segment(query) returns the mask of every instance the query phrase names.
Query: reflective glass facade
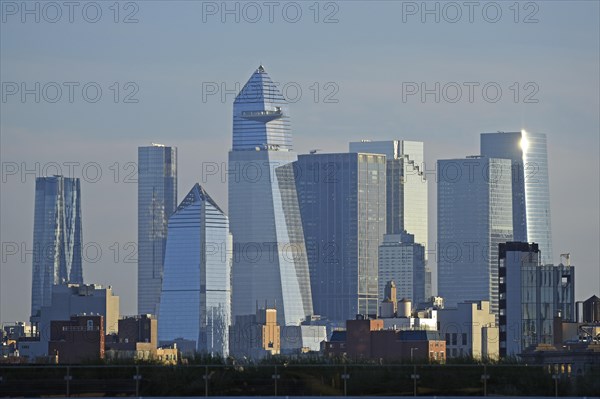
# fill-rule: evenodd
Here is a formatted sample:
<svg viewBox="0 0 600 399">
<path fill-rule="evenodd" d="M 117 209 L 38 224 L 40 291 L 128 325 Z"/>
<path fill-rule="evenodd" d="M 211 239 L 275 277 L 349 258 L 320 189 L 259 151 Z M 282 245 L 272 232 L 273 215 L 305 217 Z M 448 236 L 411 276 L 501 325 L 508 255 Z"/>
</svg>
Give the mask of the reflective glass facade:
<svg viewBox="0 0 600 399">
<path fill-rule="evenodd" d="M 291 164 L 298 156 L 293 153 L 288 110 L 282 95 L 261 65 L 251 77 L 234 101 L 233 112 L 233 147 L 229 154 L 229 213 L 234 243 L 233 286 L 233 316 L 255 314 L 257 305 L 277 308 L 277 321 L 281 325 L 298 325 L 305 317 L 313 314 L 312 299 L 306 251 L 299 210 L 294 175 Z"/>
<path fill-rule="evenodd" d="M 376 315 L 378 310 L 378 248 L 386 229 L 386 165 L 385 156 L 378 154 L 348 153 L 322 154 L 300 155 L 295 165 L 299 201 L 309 262 L 311 283 L 315 313 L 337 322 L 354 319 L 357 314 Z"/>
<path fill-rule="evenodd" d="M 158 335 L 160 343 L 168 343 L 181 338 L 194 343 L 195 351 L 227 357 L 229 351 L 229 326 L 231 322 L 231 287 L 232 239 L 229 229 L 228 218 L 202 187 L 196 184 L 169 219 L 167 241 L 158 320 Z"/>
<path fill-rule="evenodd" d="M 349 147 L 350 152 L 376 153 L 386 155 L 387 164 L 386 215 L 387 223 L 386 234 L 401 234 L 404 230 L 415 236 L 415 241 L 427 248 L 428 242 L 428 196 L 427 179 L 422 170 L 424 159 L 424 146 L 422 142 L 402 140 L 376 141 L 365 140 L 358 142 L 350 142 Z"/>
<path fill-rule="evenodd" d="M 154 144 L 152 146 L 138 147 L 138 310 L 138 314 L 157 314 L 161 288 L 168 219 L 175 210 L 177 205 L 177 148 Z"/>
<path fill-rule="evenodd" d="M 499 285 L 500 305 L 499 314 L 500 336 L 500 356 L 514 356 L 533 345 L 554 343 L 554 317 L 560 313 L 563 320 L 574 321 L 574 288 L 575 274 L 574 267 L 561 265 L 541 265 L 541 253 L 537 243 L 515 242 L 500 244 L 499 265 Z"/>
<path fill-rule="evenodd" d="M 33 249 L 32 276 L 32 292 L 31 315 L 36 315 L 43 306 L 50 306 L 53 285 L 72 283 L 83 284 L 82 265 L 82 233 L 80 180 L 76 178 L 69 178 L 61 176 L 36 178 Z"/>
<path fill-rule="evenodd" d="M 553 259 L 548 164 L 546 134 L 532 133 L 524 131 L 518 132 L 481 133 L 481 154 L 489 157 L 510 159 L 512 163 L 513 175 L 512 183 L 513 197 L 513 221 L 515 233 L 514 241 L 533 242 L 538 243 L 542 258 L 542 264 L 552 263 Z"/>
<path fill-rule="evenodd" d="M 378 272 L 379 278 L 379 301 L 382 302 L 385 298 L 384 290 L 387 282 L 392 281 L 396 283 L 396 289 L 397 297 L 393 299 L 396 302 L 404 298 L 411 300 L 414 305 L 424 302 L 426 298 L 426 281 L 425 258 L 424 247 L 418 243 L 414 243 L 414 236 L 411 234 L 403 233 L 401 234 L 388 234 L 384 235 L 382 243 L 379 248 L 379 268 Z"/>
<path fill-rule="evenodd" d="M 455 307 L 460 302 L 471 300 L 487 300 L 491 302 L 491 308 L 495 313 L 498 308 L 498 291 L 497 274 L 498 244 L 513 240 L 513 222 L 511 184 L 511 160 L 480 157 L 470 157 L 465 159 L 438 160 L 438 295 L 443 296 L 446 307 Z"/>
</svg>

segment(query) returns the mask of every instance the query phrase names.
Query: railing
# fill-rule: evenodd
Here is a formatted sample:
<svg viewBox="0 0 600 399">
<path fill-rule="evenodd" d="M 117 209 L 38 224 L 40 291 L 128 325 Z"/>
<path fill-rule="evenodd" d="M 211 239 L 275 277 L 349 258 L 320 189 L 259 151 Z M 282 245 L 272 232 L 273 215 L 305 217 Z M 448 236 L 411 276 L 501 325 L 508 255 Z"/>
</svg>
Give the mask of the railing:
<svg viewBox="0 0 600 399">
<path fill-rule="evenodd" d="M 0 365 L 0 396 L 68 396 L 72 395 L 103 396 L 315 396 L 359 396 L 366 395 L 389 396 L 485 396 L 489 395 L 516 396 L 594 396 L 600 392 L 600 383 L 597 378 L 598 370 L 588 372 L 581 376 L 550 373 L 547 367 L 518 365 L 396 365 L 324 364 L 302 365 L 298 364 L 258 365 L 191 365 L 169 366 L 141 365 Z"/>
</svg>

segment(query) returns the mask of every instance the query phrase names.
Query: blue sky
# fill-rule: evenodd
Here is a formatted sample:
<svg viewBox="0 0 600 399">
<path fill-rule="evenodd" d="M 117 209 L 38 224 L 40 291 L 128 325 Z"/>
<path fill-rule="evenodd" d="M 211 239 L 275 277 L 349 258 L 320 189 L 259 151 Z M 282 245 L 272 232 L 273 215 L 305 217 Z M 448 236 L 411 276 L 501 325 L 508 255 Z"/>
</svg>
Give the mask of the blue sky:
<svg viewBox="0 0 600 399">
<path fill-rule="evenodd" d="M 79 162 L 74 175 L 83 178 L 84 241 L 103 251 L 101 257 L 89 253 L 83 271 L 86 281 L 112 285 L 121 297 L 123 314 L 134 314 L 136 307 L 136 264 L 124 261 L 126 243 L 136 241 L 136 185 L 124 179 L 136 160 L 136 146 L 157 142 L 179 146 L 179 200 L 197 180 L 226 208 L 226 183 L 213 176 L 202 181 L 202 171 L 208 163 L 225 163 L 231 143 L 231 114 L 234 95 L 203 95 L 203 87 L 234 89 L 237 82 L 242 85 L 261 62 L 274 80 L 289 88 L 290 98 L 299 87 L 302 94 L 290 107 L 296 151 L 303 153 L 317 147 L 326 151 L 347 151 L 347 142 L 362 138 L 424 140 L 427 168 L 434 169 L 436 159 L 478 154 L 480 132 L 527 130 L 547 133 L 549 144 L 550 182 L 555 263 L 559 253 L 570 252 L 576 269 L 577 299 L 600 293 L 599 246 L 600 236 L 599 145 L 600 7 L 597 1 L 504 2 L 476 2 L 472 22 L 465 7 L 461 6 L 462 17 L 452 24 L 456 3 L 428 2 L 426 7 L 440 9 L 439 23 L 433 14 L 422 15 L 422 2 L 277 2 L 271 24 L 265 2 L 238 3 L 240 22 L 231 13 L 221 22 L 222 2 L 178 1 L 119 2 L 119 23 L 114 23 L 114 2 L 80 3 L 69 23 L 67 8 L 61 7 L 62 18 L 54 24 L 43 20 L 55 17 L 52 9 L 41 10 L 38 24 L 30 14 L 21 22 L 21 2 L 2 2 L 0 33 L 0 73 L 5 99 L 0 103 L 1 155 L 4 170 L 1 186 L 1 242 L 32 248 L 34 175 L 20 176 L 24 168 L 51 171 L 49 162 L 57 162 L 66 174 L 65 162 Z M 0 321 L 26 320 L 30 309 L 31 257 L 3 253 L 0 277 Z M 407 84 L 434 88 L 437 81 L 451 91 L 454 82 L 463 89 L 463 97 L 455 103 L 448 101 L 454 92 L 441 93 L 439 102 L 432 96 L 406 95 Z M 29 88 L 40 82 L 40 103 L 32 96 L 9 95 L 7 90 L 25 83 Z M 89 83 L 103 90 L 98 103 L 87 103 L 80 89 Z M 435 241 L 435 183 L 430 178 L 430 240 Z M 481 90 L 485 84 L 502 89 L 502 96 L 494 103 L 487 101 Z M 63 88 L 62 98 L 54 104 L 46 100 L 53 96 L 51 81 Z M 81 11 L 86 6 L 88 20 L 93 18 L 96 5 L 103 11 L 98 23 L 87 22 Z M 68 101 L 65 82 L 77 82 L 72 103 Z M 478 84 L 469 103 L 465 81 Z M 260 8 L 263 16 L 251 24 L 254 4 Z M 138 23 L 122 23 L 124 17 L 133 11 Z M 122 101 L 136 89 L 137 104 Z M 298 22 L 290 23 L 297 9 L 303 12 Z M 497 22 L 491 23 L 498 7 L 502 13 Z M 337 23 L 323 23 L 330 13 Z M 15 164 L 17 175 L 6 173 Z M 528 16 L 538 22 L 524 23 Z M 118 86 L 119 102 L 113 99 Z M 314 10 L 320 10 L 316 24 Z M 216 8 L 217 15 L 205 13 Z"/>
</svg>

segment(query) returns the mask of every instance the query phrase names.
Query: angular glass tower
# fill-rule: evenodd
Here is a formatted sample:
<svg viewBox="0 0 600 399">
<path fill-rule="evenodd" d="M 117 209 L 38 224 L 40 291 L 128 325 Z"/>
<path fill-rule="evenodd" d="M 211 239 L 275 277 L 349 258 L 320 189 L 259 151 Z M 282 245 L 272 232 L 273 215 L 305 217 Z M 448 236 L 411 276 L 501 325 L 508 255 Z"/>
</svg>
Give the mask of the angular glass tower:
<svg viewBox="0 0 600 399">
<path fill-rule="evenodd" d="M 492 311 L 497 312 L 498 308 L 498 244 L 513 240 L 511 173 L 511 160 L 480 157 L 469 157 L 465 159 L 438 160 L 438 170 L 438 295 L 443 296 L 446 307 L 455 307 L 458 303 L 470 300 L 483 300 L 490 301 Z"/>
<path fill-rule="evenodd" d="M 52 285 L 72 283 L 83 284 L 82 265 L 82 232 L 80 180 L 76 178 L 69 178 L 61 176 L 36 178 L 33 250 L 32 296 L 31 315 L 35 316 L 43 306 L 51 306 Z"/>
<path fill-rule="evenodd" d="M 221 209 L 199 184 L 196 184 L 186 196 L 168 222 L 168 233 L 158 319 L 158 338 L 161 343 L 169 343 L 181 338 L 192 343 L 196 351 L 226 357 L 229 352 L 229 326 L 231 322 L 231 287 L 232 241 L 227 217 Z"/>
<path fill-rule="evenodd" d="M 402 140 L 375 141 L 363 140 L 359 142 L 350 142 L 349 147 L 350 152 L 376 153 L 386 155 L 387 165 L 387 199 L 386 204 L 387 234 L 401 234 L 405 231 L 414 235 L 415 242 L 427 248 L 428 242 L 428 189 L 426 177 L 422 170 L 424 158 L 424 149 L 423 142 Z"/>
<path fill-rule="evenodd" d="M 253 74 L 235 99 L 233 107 L 233 144 L 229 156 L 229 214 L 234 243 L 233 286 L 233 316 L 255 314 L 257 303 L 276 308 L 279 325 L 296 325 L 313 311 L 309 273 L 292 163 L 298 158 L 293 151 L 288 108 L 283 96 L 261 65 Z"/>
<path fill-rule="evenodd" d="M 349 319 L 354 319 L 357 314 L 374 315 L 378 314 L 378 249 L 386 229 L 386 157 L 381 154 L 346 153 L 300 155 L 295 165 L 299 201 L 309 262 L 314 309 L 316 313 L 342 325 Z"/>
<path fill-rule="evenodd" d="M 177 148 L 157 144 L 138 148 L 138 293 L 138 314 L 157 314 L 161 289 L 164 257 L 167 234 L 167 227 L 168 219 L 175 210 L 177 205 Z"/>
<path fill-rule="evenodd" d="M 538 243 L 541 256 L 542 264 L 549 264 L 553 262 L 548 164 L 546 134 L 532 133 L 524 131 L 517 132 L 481 133 L 481 155 L 489 157 L 511 159 L 513 174 L 512 180 L 514 240 L 518 241 Z"/>
</svg>

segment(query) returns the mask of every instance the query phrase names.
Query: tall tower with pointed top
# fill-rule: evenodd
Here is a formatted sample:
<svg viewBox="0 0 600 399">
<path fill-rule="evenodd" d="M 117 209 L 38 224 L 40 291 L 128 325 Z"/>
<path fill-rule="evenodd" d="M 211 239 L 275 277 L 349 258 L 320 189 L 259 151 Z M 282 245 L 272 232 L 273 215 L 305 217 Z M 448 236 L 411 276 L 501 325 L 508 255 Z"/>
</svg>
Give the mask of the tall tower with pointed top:
<svg viewBox="0 0 600 399">
<path fill-rule="evenodd" d="M 229 216 L 234 245 L 233 280 L 233 316 L 254 314 L 256 303 L 263 304 L 276 308 L 279 325 L 297 325 L 303 319 L 313 313 L 309 272 L 292 162 L 297 161 L 297 155 L 293 152 L 289 113 L 286 101 L 261 64 L 252 75 L 235 99 L 233 107 L 233 144 L 229 156 Z"/>
<path fill-rule="evenodd" d="M 231 236 L 227 217 L 218 205 L 199 184 L 195 184 L 168 221 L 168 232 L 158 318 L 158 338 L 161 344 L 169 344 L 180 339 L 185 340 L 193 351 L 226 357 L 229 352 L 228 328 L 231 323 Z"/>
</svg>

